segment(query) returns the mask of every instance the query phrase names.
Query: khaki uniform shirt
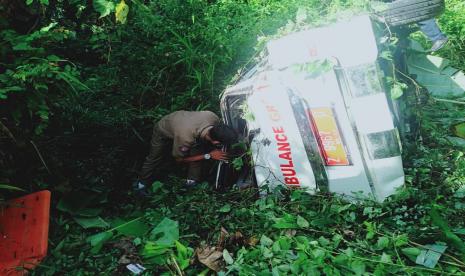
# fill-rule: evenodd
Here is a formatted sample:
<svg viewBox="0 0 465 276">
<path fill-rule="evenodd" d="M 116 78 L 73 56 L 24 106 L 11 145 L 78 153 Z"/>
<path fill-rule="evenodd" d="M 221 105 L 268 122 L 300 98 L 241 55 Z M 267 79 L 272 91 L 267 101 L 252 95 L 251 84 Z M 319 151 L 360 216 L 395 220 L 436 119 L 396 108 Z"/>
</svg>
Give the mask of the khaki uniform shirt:
<svg viewBox="0 0 465 276">
<path fill-rule="evenodd" d="M 177 111 L 163 117 L 158 123 L 159 130 L 167 137 L 173 139 L 173 144 L 172 155 L 176 158 L 185 157 L 193 146 L 197 143 L 199 139 L 204 137 L 208 128 L 220 122 L 219 117 L 210 111 Z"/>
</svg>

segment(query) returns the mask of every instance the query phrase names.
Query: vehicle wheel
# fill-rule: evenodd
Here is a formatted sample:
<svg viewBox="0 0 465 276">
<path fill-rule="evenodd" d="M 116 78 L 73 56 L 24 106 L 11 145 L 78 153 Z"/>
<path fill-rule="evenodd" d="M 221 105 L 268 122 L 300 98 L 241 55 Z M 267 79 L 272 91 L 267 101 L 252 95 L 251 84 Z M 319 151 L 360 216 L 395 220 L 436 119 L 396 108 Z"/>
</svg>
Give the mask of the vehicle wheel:
<svg viewBox="0 0 465 276">
<path fill-rule="evenodd" d="M 383 5 L 383 9 L 374 13 L 376 17 L 383 19 L 385 22 L 391 26 L 399 26 L 418 22 L 432 18 L 439 14 L 443 12 L 445 8 L 444 0 L 398 0 Z"/>
</svg>

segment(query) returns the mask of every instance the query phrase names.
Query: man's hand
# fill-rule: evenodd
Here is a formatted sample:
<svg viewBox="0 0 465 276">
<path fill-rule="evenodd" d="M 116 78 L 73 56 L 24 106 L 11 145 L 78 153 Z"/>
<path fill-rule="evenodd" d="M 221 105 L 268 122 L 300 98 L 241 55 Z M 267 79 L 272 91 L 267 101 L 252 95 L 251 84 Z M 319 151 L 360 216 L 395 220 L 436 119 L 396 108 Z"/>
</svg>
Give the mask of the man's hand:
<svg viewBox="0 0 465 276">
<path fill-rule="evenodd" d="M 229 158 L 227 153 L 222 151 L 223 150 L 216 150 L 218 149 L 214 150 L 209 153 L 212 159 L 220 161 L 225 161 L 229 160 Z"/>
</svg>

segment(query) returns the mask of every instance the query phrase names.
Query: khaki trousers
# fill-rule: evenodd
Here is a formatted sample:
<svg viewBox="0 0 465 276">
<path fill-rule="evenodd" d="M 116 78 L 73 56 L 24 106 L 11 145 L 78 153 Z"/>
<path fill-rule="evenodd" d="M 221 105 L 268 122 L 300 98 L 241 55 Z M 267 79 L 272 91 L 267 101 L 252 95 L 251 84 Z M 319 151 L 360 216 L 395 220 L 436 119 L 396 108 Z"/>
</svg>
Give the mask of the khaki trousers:
<svg viewBox="0 0 465 276">
<path fill-rule="evenodd" d="M 145 184 L 150 185 L 155 180 L 154 173 L 156 170 L 160 168 L 166 156 L 171 155 L 172 145 L 173 141 L 169 138 L 164 135 L 159 129 L 157 125 L 155 125 L 152 136 L 150 144 L 150 151 L 143 164 L 141 170 L 139 174 L 139 180 Z M 198 181 L 202 181 L 202 168 L 205 162 L 206 161 L 198 161 L 194 162 L 188 162 L 188 168 L 187 179 L 190 179 Z M 195 146 L 190 149 L 189 156 L 201 154 L 203 153 L 201 146 Z"/>
</svg>

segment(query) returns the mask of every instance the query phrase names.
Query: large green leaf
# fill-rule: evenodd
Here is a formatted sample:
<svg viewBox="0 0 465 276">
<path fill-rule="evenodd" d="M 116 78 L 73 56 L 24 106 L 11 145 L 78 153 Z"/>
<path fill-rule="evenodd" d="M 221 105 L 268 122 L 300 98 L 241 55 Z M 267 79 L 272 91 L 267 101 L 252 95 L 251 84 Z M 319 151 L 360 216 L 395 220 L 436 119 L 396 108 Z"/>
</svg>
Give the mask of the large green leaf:
<svg viewBox="0 0 465 276">
<path fill-rule="evenodd" d="M 108 223 L 99 216 L 95 217 L 73 217 L 74 220 L 85 229 L 92 228 L 106 228 L 110 226 Z"/>
<path fill-rule="evenodd" d="M 111 238 L 113 237 L 113 233 L 109 231 L 105 231 L 107 232 L 102 232 L 88 237 L 87 240 L 90 244 L 92 247 L 91 252 L 94 253 L 98 253 L 102 247 L 104 243 L 105 242 Z"/>
<path fill-rule="evenodd" d="M 98 207 L 92 207 L 97 203 L 105 202 L 106 198 L 106 194 L 93 191 L 89 190 L 80 190 L 69 193 L 62 197 L 58 203 L 57 208 L 59 210 L 76 216 L 95 217 L 101 213 L 102 209 Z"/>
<path fill-rule="evenodd" d="M 183 270 L 189 266 L 190 264 L 190 260 L 194 252 L 195 251 L 191 248 L 189 248 L 180 243 L 181 242 L 176 241 L 175 243 L 176 247 L 176 253 L 177 251 L 176 258 L 177 262 L 178 262 L 181 269 Z"/>
<path fill-rule="evenodd" d="M 148 258 L 164 254 L 169 251 L 171 246 L 163 245 L 158 244 L 154 242 L 148 241 L 145 245 L 142 251 L 142 255 L 146 258 Z"/>
<path fill-rule="evenodd" d="M 419 256 L 421 252 L 421 250 L 415 247 L 409 247 L 401 249 L 401 252 L 409 258 L 412 262 L 416 262 L 417 256 Z"/>
<path fill-rule="evenodd" d="M 93 2 L 93 6 L 96 12 L 100 13 L 100 18 L 102 18 L 110 14 L 115 8 L 115 6 L 113 2 L 112 1 L 102 0 L 94 0 Z"/>
<path fill-rule="evenodd" d="M 117 218 L 112 222 L 112 226 L 116 228 L 114 229 L 120 234 L 128 236 L 141 237 L 149 231 L 149 227 L 145 222 L 140 219 L 129 221 L 124 220 L 119 218 Z"/>
<path fill-rule="evenodd" d="M 167 260 L 167 258 L 166 254 L 168 253 L 172 254 L 171 246 L 167 245 L 161 245 L 154 242 L 148 241 L 144 246 L 141 253 L 145 263 L 153 264 L 162 265 L 166 264 Z"/>
<path fill-rule="evenodd" d="M 465 138 L 465 122 L 464 122 L 457 124 L 452 127 L 454 135 L 459 136 L 457 137 Z"/>
<path fill-rule="evenodd" d="M 439 215 L 439 207 L 433 206 L 429 213 L 432 223 L 439 228 L 442 232 L 444 236 L 445 240 L 451 244 L 457 249 L 465 256 L 465 245 L 463 241 L 454 233 L 452 231 L 450 227 L 446 221 Z"/>
<path fill-rule="evenodd" d="M 172 220 L 168 218 L 164 218 L 152 231 L 151 234 L 151 238 L 153 241 L 154 239 L 157 244 L 170 246 L 174 245 L 175 241 L 179 239 L 179 229 L 178 222 Z"/>
</svg>

